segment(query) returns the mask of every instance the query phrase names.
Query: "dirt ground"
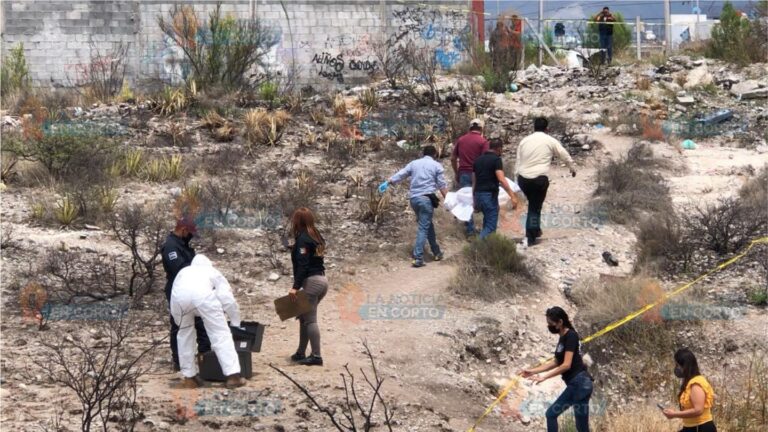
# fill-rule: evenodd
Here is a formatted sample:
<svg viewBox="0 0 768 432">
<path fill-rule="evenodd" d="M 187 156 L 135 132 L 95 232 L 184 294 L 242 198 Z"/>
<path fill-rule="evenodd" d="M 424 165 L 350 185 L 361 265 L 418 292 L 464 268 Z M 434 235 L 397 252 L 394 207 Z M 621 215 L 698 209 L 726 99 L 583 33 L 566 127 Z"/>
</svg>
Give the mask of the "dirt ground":
<svg viewBox="0 0 768 432">
<path fill-rule="evenodd" d="M 226 273 L 240 273 L 242 279 L 234 284 L 244 318 L 268 324 L 261 353 L 253 353 L 253 376 L 245 388 L 227 391 L 217 383 L 200 390 L 174 390 L 179 378 L 162 355 L 153 372 L 142 380 L 139 398 L 146 406 L 146 416 L 136 430 L 332 430 L 330 424 L 291 383 L 268 366 L 274 365 L 290 374 L 323 401 L 340 401 L 343 397 L 342 373 L 346 364 L 362 383 L 361 369 L 370 375 L 370 368 L 362 346 L 364 340 L 373 351 L 380 376 L 386 379 L 381 392 L 395 409 L 395 431 L 466 431 L 494 399 L 494 391 L 518 370 L 550 355 L 557 340 L 546 331 L 544 309 L 560 304 L 573 314 L 579 314 L 563 295 L 562 284 L 597 273 L 621 275 L 630 273 L 634 260 L 634 235 L 626 227 L 610 224 L 546 229 L 542 244 L 523 250 L 542 276 L 543 284 L 527 293 L 494 304 L 450 294 L 446 289 L 456 272 L 460 272 L 456 258 L 465 242 L 446 233 L 457 230 L 449 215 L 439 215 L 437 229 L 447 260 L 412 269 L 403 248 L 391 247 L 336 264 L 329 272 L 331 290 L 320 306 L 324 367 L 291 366 L 287 356 L 294 352 L 299 332 L 295 320 L 281 322 L 274 313 L 271 301 L 289 288 L 289 275 L 254 288 L 246 286 L 249 277 L 242 276 L 242 263 L 227 262 L 227 257 L 211 257 Z M 77 405 L 64 389 L 24 380 L 21 372 L 40 357 L 37 331 L 24 323 L 8 306 L 8 292 L 3 296 L 2 341 L 2 408 L 0 416 L 4 430 L 35 431 L 59 409 L 67 413 L 65 423 L 74 430 L 77 425 Z M 745 149 L 721 147 L 701 142 L 696 150 L 680 151 L 668 144 L 653 144 L 653 151 L 681 167 L 668 179 L 674 203 L 702 202 L 735 192 L 745 179 L 740 170 L 749 164 L 756 168 L 768 163 L 768 155 Z M 596 166 L 602 161 L 622 155 L 633 141 L 596 130 L 591 136 L 602 144 L 593 157 L 581 162 L 576 178 L 571 178 L 564 167 L 553 167 L 544 213 L 583 209 L 594 191 Z M 512 404 L 504 404 L 487 417 L 477 431 L 513 431 L 540 430 L 544 422 L 540 414 L 529 415 L 525 426 L 510 414 L 521 400 L 553 400 L 564 386 L 558 378 L 534 387 L 526 382 L 511 395 Z M 714 346 L 727 337 L 744 346 L 753 341 L 764 349 L 768 325 L 765 309 L 748 308 L 744 320 L 706 323 L 704 333 Z M 82 240 L 82 232 L 38 229 L 17 224 L 17 236 L 39 247 L 63 243 L 107 251 L 111 248 L 104 234 L 92 233 Z M 468 362 L 467 337 L 484 333 L 504 339 L 506 359 Z M 398 303 L 425 307 L 436 319 L 376 319 L 383 305 Z M 522 238 L 519 224 L 509 210 L 500 227 L 505 236 Z M 4 215 L 21 209 L 26 205 L 10 192 L 2 194 Z M 212 410 L 179 422 L 183 408 L 207 403 Z M 222 400 L 229 401 L 230 410 L 249 405 L 256 415 L 221 412 Z M 164 334 L 166 321 L 147 322 L 147 333 Z M 602 261 L 601 252 L 610 251 L 619 261 L 619 267 L 608 267 Z M 402 215 L 404 232 L 415 231 L 409 215 Z M 704 369 L 712 373 L 722 365 L 703 364 Z M 54 323 L 63 326 L 77 327 L 76 323 Z"/>
</svg>

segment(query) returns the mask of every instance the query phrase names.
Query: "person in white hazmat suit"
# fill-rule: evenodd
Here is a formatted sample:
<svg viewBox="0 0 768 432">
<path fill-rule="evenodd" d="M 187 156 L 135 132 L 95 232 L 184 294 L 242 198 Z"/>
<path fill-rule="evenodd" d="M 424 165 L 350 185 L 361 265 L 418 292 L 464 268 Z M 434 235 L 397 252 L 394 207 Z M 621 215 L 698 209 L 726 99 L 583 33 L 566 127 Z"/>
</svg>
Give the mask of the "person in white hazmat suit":
<svg viewBox="0 0 768 432">
<path fill-rule="evenodd" d="M 189 266 L 182 269 L 178 274 L 173 285 L 170 304 L 172 317 L 180 328 L 177 337 L 181 372 L 184 377 L 183 388 L 196 388 L 204 383 L 198 375 L 198 366 L 195 360 L 196 336 L 194 322 L 196 316 L 201 317 L 210 340 L 212 348 L 227 379 L 225 384 L 229 389 L 245 385 L 245 380 L 240 375 L 240 366 L 231 332 L 225 314 L 229 317 L 232 326 L 239 327 L 241 322 L 239 308 L 226 278 L 217 270 L 205 255 L 196 255 Z"/>
</svg>

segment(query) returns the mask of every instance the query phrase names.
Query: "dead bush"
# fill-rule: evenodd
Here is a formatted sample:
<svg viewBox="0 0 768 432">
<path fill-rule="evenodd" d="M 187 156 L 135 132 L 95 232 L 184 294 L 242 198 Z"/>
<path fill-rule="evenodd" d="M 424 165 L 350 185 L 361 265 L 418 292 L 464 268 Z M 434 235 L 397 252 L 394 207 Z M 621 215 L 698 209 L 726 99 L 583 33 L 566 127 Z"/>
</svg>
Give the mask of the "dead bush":
<svg viewBox="0 0 768 432">
<path fill-rule="evenodd" d="M 51 299 L 66 304 L 87 300 L 92 301 L 103 301 L 112 299 L 126 294 L 128 287 L 117 260 L 112 256 L 66 250 L 54 250 L 48 252 L 44 258 L 40 277 Z"/>
<path fill-rule="evenodd" d="M 497 301 L 518 293 L 533 292 L 532 288 L 538 284 L 539 280 L 534 270 L 522 255 L 517 252 L 517 247 L 514 241 L 499 234 L 493 234 L 483 239 L 476 239 L 464 248 L 461 258 L 461 270 L 451 283 L 450 290 L 458 294 L 488 301 Z"/>
<path fill-rule="evenodd" d="M 270 363 L 270 367 L 292 382 L 311 402 L 313 407 L 326 416 L 337 431 L 344 432 L 368 431 L 385 427 L 392 432 L 393 421 L 395 409 L 385 401 L 381 393 L 384 381 L 377 368 L 373 354 L 367 343 L 363 342 L 364 351 L 370 362 L 372 374 L 370 378 L 361 367 L 360 372 L 368 387 L 364 390 L 356 387 L 354 376 L 347 365 L 344 366 L 344 373 L 341 374 L 345 397 L 339 406 L 333 407 L 329 404 L 321 404 L 309 390 L 285 372 Z M 365 396 L 370 400 L 360 400 Z"/>
<path fill-rule="evenodd" d="M 664 179 L 654 168 L 659 167 L 661 163 L 653 155 L 652 151 L 646 145 L 640 144 L 633 147 L 626 157 L 616 160 L 612 160 L 598 169 L 597 177 L 598 185 L 594 194 L 597 198 L 598 206 L 603 209 L 610 220 L 617 223 L 624 224 L 637 220 L 642 213 L 668 213 L 673 212 L 668 187 Z"/>
<path fill-rule="evenodd" d="M 768 208 L 765 204 L 766 197 L 756 202 L 749 202 L 744 199 L 730 197 L 721 198 L 715 203 L 706 204 L 695 208 L 687 219 L 693 228 L 693 238 L 700 239 L 704 247 L 720 255 L 724 255 L 739 251 L 757 237 L 768 234 L 768 227 L 765 222 L 768 218 Z"/>
<path fill-rule="evenodd" d="M 336 182 L 344 178 L 350 166 L 354 165 L 355 159 L 355 154 L 358 148 L 357 143 L 352 140 L 336 139 L 329 141 L 327 149 L 324 155 L 323 162 L 321 166 L 323 173 L 323 181 Z"/>
<path fill-rule="evenodd" d="M 693 238 L 690 227 L 683 222 L 680 217 L 673 212 L 668 214 L 659 214 L 648 218 L 640 223 L 637 235 L 637 259 L 635 263 L 635 273 L 647 272 L 652 273 L 662 272 L 673 275 L 683 272 L 687 273 L 694 270 L 694 258 L 698 248 L 698 242 Z"/>
<path fill-rule="evenodd" d="M 439 66 L 436 56 L 429 50 L 422 47 L 418 47 L 412 40 L 408 44 L 399 48 L 403 60 L 407 66 L 408 80 L 404 83 L 404 87 L 413 101 L 419 105 L 432 105 L 433 103 L 440 104 L 442 100 L 437 85 L 437 71 Z M 422 84 L 416 84 L 417 81 Z"/>
<path fill-rule="evenodd" d="M 393 89 L 398 88 L 398 84 L 404 79 L 406 73 L 407 65 L 401 51 L 396 44 L 389 41 L 383 37 L 372 43 L 373 53 L 381 66 L 381 70 L 384 75 L 389 86 Z"/>
<path fill-rule="evenodd" d="M 294 181 L 287 184 L 278 192 L 276 205 L 279 207 L 285 217 L 290 217 L 297 208 L 306 207 L 312 209 L 316 208 L 316 201 L 321 191 L 320 186 L 315 178 L 308 171 L 301 171 L 296 177 Z"/>
<path fill-rule="evenodd" d="M 215 153 L 211 155 L 204 156 L 203 163 L 203 167 L 206 173 L 210 175 L 217 175 L 232 174 L 236 172 L 240 172 L 245 154 L 244 150 L 242 148 L 234 146 L 224 146 Z"/>
<path fill-rule="evenodd" d="M 110 430 L 110 423 L 116 423 L 120 430 L 132 431 L 144 416 L 142 408 L 138 401 L 139 380 L 150 372 L 156 351 L 167 340 L 150 337 L 136 337 L 146 329 L 147 318 L 136 316 L 130 311 L 120 319 L 104 321 L 96 333 L 80 332 L 72 334 L 70 330 L 55 331 L 39 341 L 45 351 L 45 360 L 33 371 L 48 378 L 49 382 L 68 388 L 76 395 L 80 403 L 81 430 L 85 432 L 93 430 Z"/>
<path fill-rule="evenodd" d="M 161 261 L 161 249 L 167 234 L 164 216 L 168 213 L 157 207 L 146 209 L 139 205 L 136 204 L 119 209 L 110 222 L 110 227 L 117 240 L 129 249 L 132 258 L 131 269 L 131 275 L 128 286 L 128 294 L 142 296 L 152 290 L 156 277 L 156 270 Z"/>
<path fill-rule="evenodd" d="M 202 193 L 202 200 L 203 208 L 220 218 L 227 218 L 234 209 L 234 205 L 243 197 L 243 190 L 240 176 L 236 174 L 224 177 L 217 181 L 209 179 L 206 183 Z"/>
<path fill-rule="evenodd" d="M 126 60 L 130 45 L 122 42 L 114 43 L 112 48 L 106 53 L 101 52 L 95 42 L 89 41 L 90 59 L 81 63 L 74 69 L 75 77 L 68 77 L 72 88 L 76 89 L 87 101 L 93 101 L 108 102 L 119 93 L 123 85 L 126 66 Z"/>
</svg>

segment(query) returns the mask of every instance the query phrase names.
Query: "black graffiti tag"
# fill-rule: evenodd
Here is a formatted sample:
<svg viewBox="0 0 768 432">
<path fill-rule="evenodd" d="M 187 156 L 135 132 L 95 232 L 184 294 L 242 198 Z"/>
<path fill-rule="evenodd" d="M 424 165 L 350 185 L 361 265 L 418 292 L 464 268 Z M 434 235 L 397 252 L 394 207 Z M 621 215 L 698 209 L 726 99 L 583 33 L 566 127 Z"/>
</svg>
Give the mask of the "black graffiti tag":
<svg viewBox="0 0 768 432">
<path fill-rule="evenodd" d="M 372 61 L 368 60 L 355 60 L 353 59 L 349 61 L 349 70 L 360 70 L 368 72 L 373 72 L 379 67 L 376 60 Z"/>
<path fill-rule="evenodd" d="M 314 54 L 312 61 L 317 64 L 326 65 L 335 70 L 335 72 L 339 73 L 343 70 L 345 65 L 342 53 L 334 57 L 328 52 L 324 52 L 321 54 Z"/>
</svg>

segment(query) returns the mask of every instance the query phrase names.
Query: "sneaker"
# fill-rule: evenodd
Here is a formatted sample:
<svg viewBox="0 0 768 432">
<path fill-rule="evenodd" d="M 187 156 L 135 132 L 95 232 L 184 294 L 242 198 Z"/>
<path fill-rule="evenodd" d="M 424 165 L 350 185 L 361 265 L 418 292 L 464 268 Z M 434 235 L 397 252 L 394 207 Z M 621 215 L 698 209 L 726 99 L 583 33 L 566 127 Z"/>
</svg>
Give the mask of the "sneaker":
<svg viewBox="0 0 768 432">
<path fill-rule="evenodd" d="M 444 258 L 444 254 L 442 253 L 436 254 L 433 258 L 434 261 L 442 261 Z"/>
<path fill-rule="evenodd" d="M 302 365 L 309 366 L 323 366 L 323 361 L 322 357 L 313 354 L 298 362 L 298 363 Z"/>
<path fill-rule="evenodd" d="M 232 389 L 244 386 L 246 385 L 246 380 L 238 373 L 237 373 L 227 377 L 225 384 L 225 388 Z"/>
<path fill-rule="evenodd" d="M 302 353 L 297 352 L 290 356 L 291 361 L 296 362 L 298 362 L 305 359 L 306 357 L 306 355 Z"/>
<path fill-rule="evenodd" d="M 422 261 L 424 260 L 418 260 L 414 259 L 412 262 L 412 267 L 417 268 L 424 267 L 426 264 Z"/>
<path fill-rule="evenodd" d="M 526 243 L 526 247 L 530 247 L 536 245 L 538 242 L 536 238 L 527 238 Z"/>
</svg>

